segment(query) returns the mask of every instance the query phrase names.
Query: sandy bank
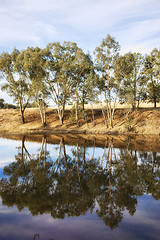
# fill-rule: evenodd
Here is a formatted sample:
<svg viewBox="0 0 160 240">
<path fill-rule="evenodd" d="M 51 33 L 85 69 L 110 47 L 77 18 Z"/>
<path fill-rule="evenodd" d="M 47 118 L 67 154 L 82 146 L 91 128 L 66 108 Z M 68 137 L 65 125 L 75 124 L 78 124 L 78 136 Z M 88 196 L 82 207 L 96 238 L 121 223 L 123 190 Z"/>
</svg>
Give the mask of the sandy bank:
<svg viewBox="0 0 160 240">
<path fill-rule="evenodd" d="M 151 108 L 141 108 L 135 111 L 130 114 L 131 123 L 131 131 L 127 131 L 126 115 L 127 109 L 123 108 L 116 109 L 114 119 L 114 128 L 108 128 L 105 126 L 103 117 L 100 109 L 94 109 L 95 115 L 95 125 L 93 124 L 91 111 L 87 109 L 87 124 L 82 117 L 80 120 L 80 127 L 77 127 L 76 122 L 70 120 L 70 111 L 71 110 L 67 109 L 65 115 L 64 125 L 61 125 L 55 108 L 48 108 L 47 111 L 47 126 L 44 128 L 42 125 L 38 109 L 26 109 L 25 116 L 25 124 L 22 125 L 19 111 L 12 109 L 0 109 L 0 133 L 3 134 L 7 133 L 14 134 L 55 134 L 66 134 L 70 133 L 75 134 L 95 134 L 126 135 L 155 135 L 160 136 L 160 108 L 155 109 Z"/>
</svg>

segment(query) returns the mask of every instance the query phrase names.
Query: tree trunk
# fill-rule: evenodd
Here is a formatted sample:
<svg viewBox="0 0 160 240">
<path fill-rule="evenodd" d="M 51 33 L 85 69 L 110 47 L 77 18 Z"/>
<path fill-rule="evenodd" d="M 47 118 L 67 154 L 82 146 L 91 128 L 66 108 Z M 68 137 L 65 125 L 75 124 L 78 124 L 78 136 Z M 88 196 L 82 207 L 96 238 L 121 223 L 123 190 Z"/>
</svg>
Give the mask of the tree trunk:
<svg viewBox="0 0 160 240">
<path fill-rule="evenodd" d="M 47 125 L 46 122 L 46 116 L 45 103 L 43 103 L 43 110 L 44 122 L 43 126 L 45 127 Z"/>
<path fill-rule="evenodd" d="M 19 102 L 20 108 L 21 120 L 24 125 L 25 122 L 24 117 L 24 113 L 27 106 L 29 102 L 29 97 L 25 105 L 23 107 L 22 103 L 21 98 Z"/>
<path fill-rule="evenodd" d="M 108 74 L 108 102 L 107 106 L 108 104 L 107 109 L 108 113 L 109 117 L 108 116 L 111 127 L 113 127 L 112 124 L 112 111 L 111 100 L 111 96 L 110 81 L 110 77 Z M 108 66 L 108 72 L 109 70 L 109 64 Z"/>
<path fill-rule="evenodd" d="M 154 108 L 156 108 L 157 103 L 156 99 L 157 101 L 155 91 L 154 89 L 153 98 L 154 104 Z"/>
<path fill-rule="evenodd" d="M 95 123 L 94 112 L 93 108 L 93 104 L 91 104 L 92 116 L 93 125 L 95 126 L 96 124 Z"/>
<path fill-rule="evenodd" d="M 44 140 L 44 146 L 45 144 L 44 151 L 44 167 L 46 167 L 46 161 L 47 147 L 47 140 L 45 135 Z"/>
<path fill-rule="evenodd" d="M 21 163 L 25 164 L 24 163 L 24 145 L 25 141 L 25 137 L 24 135 L 22 139 L 21 152 Z"/>
<path fill-rule="evenodd" d="M 157 100 L 156 95 L 156 91 L 155 86 L 152 75 L 151 74 L 151 79 L 153 91 L 153 98 L 154 104 L 154 108 L 156 108 L 156 104 Z"/>
<path fill-rule="evenodd" d="M 22 124 L 26 123 L 25 122 L 24 117 L 24 108 L 23 110 L 21 103 L 20 106 L 20 111 Z"/>
<path fill-rule="evenodd" d="M 105 112 L 103 108 L 103 106 L 101 106 L 101 108 L 104 119 L 106 127 L 108 128 L 108 125 Z"/>
<path fill-rule="evenodd" d="M 57 106 L 58 110 L 57 108 L 58 112 L 58 114 L 60 122 L 63 124 L 62 113 L 61 114 L 62 109 L 61 111 L 61 106 Z"/>
<path fill-rule="evenodd" d="M 153 83 L 153 96 L 154 108 L 156 108 L 156 104 L 157 100 L 155 91 L 155 87 Z"/>
<path fill-rule="evenodd" d="M 85 101 L 83 97 L 82 104 L 82 106 L 83 112 L 85 108 L 84 107 Z"/>
<path fill-rule="evenodd" d="M 110 110 L 110 106 L 108 102 L 108 100 L 106 105 L 107 109 L 107 116 L 110 124 L 111 126 L 111 120 L 110 122 L 111 117 Z"/>
<path fill-rule="evenodd" d="M 58 107 L 58 113 L 59 119 L 62 125 L 63 125 L 64 119 L 65 105 L 65 100 L 64 98 L 62 108 L 59 104 L 57 107 Z"/>
<path fill-rule="evenodd" d="M 132 105 L 132 109 L 134 112 L 135 108 L 136 108 L 134 102 Z"/>
<path fill-rule="evenodd" d="M 65 145 L 64 138 L 62 138 L 62 143 L 64 155 L 64 157 L 66 165 L 66 170 L 68 166 L 67 160 L 67 157 Z"/>
<path fill-rule="evenodd" d="M 63 125 L 64 118 L 65 106 L 65 98 L 63 102 L 62 115 L 62 123 Z"/>
<path fill-rule="evenodd" d="M 76 89 L 76 102 L 75 107 L 76 119 L 77 125 L 79 128 L 79 124 L 78 113 L 78 91 L 79 83 L 82 72 L 82 71 L 81 69 L 78 79 Z"/>
<path fill-rule="evenodd" d="M 44 108 L 43 112 L 41 108 L 39 104 L 39 109 L 42 122 L 43 127 L 45 127 L 47 125 L 46 122 L 46 117 L 45 110 Z"/>
<path fill-rule="evenodd" d="M 43 127 L 44 126 L 44 122 L 42 110 L 40 108 L 39 106 L 39 108 L 41 119 Z"/>
<path fill-rule="evenodd" d="M 25 123 L 24 116 L 24 111 L 21 111 L 21 120 L 23 124 Z"/>
<path fill-rule="evenodd" d="M 79 128 L 79 124 L 78 113 L 78 100 L 76 95 L 76 100 L 75 109 L 76 119 L 77 125 Z"/>
<path fill-rule="evenodd" d="M 44 146 L 44 137 L 42 137 L 42 141 L 41 148 L 39 155 L 39 167 L 42 159 L 42 155 Z"/>
<path fill-rule="evenodd" d="M 114 125 L 113 124 L 114 115 L 116 107 L 118 95 L 119 93 L 120 85 L 119 83 L 119 87 L 116 93 L 116 96 L 115 96 L 113 109 L 111 109 L 111 113 L 110 120 L 111 118 L 110 122 L 112 129 Z"/>
</svg>

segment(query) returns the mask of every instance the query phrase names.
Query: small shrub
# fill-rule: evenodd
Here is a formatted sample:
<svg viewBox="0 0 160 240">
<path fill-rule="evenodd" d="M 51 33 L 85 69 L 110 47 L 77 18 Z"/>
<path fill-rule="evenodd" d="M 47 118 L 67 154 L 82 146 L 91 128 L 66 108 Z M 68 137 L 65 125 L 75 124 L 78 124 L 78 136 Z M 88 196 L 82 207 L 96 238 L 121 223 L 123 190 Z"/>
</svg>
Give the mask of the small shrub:
<svg viewBox="0 0 160 240">
<path fill-rule="evenodd" d="M 75 103 L 71 109 L 70 113 L 69 122 L 71 123 L 75 121 L 76 121 L 75 110 Z M 82 107 L 82 106 L 79 105 L 78 108 L 78 115 L 79 119 L 85 118 L 84 117 L 84 111 Z"/>
<path fill-rule="evenodd" d="M 125 127 L 128 132 L 132 131 L 132 125 L 131 127 L 132 123 L 132 119 L 131 116 L 127 116 L 126 119 Z"/>
</svg>

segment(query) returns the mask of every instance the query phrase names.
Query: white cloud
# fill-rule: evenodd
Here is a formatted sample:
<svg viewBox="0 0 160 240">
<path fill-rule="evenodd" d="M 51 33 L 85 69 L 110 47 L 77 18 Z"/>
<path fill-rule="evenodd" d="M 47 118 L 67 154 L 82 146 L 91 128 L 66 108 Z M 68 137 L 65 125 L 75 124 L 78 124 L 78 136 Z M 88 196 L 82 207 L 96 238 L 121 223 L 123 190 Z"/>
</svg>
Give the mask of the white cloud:
<svg viewBox="0 0 160 240">
<path fill-rule="evenodd" d="M 159 47 L 159 42 L 160 34 L 159 30 L 160 22 L 160 0 L 154 0 L 103 0 L 48 0 L 44 1 L 40 0 L 0 0 L 0 51 L 12 51 L 13 47 L 17 47 L 19 49 L 23 49 L 29 46 L 34 46 L 45 47 L 50 42 L 59 41 L 63 42 L 64 40 L 77 42 L 79 46 L 83 48 L 86 52 L 88 50 L 93 51 L 96 46 L 100 44 L 101 40 L 109 33 L 119 41 L 122 48 L 123 52 L 129 50 L 135 51 L 148 52 L 155 47 Z"/>
<path fill-rule="evenodd" d="M 84 41 L 88 41 L 88 49 L 90 46 L 90 41 L 87 39 L 92 39 L 96 42 L 108 33 L 112 33 L 118 29 L 124 29 L 123 33 L 128 33 L 127 27 L 130 21 L 137 21 L 137 18 L 140 18 L 140 22 L 143 17 L 147 18 L 147 12 L 149 16 L 155 13 L 158 14 L 160 4 L 158 0 L 137 0 L 133 1 L 123 0 L 122 1 L 116 0 L 101 0 L 97 1 L 93 0 L 61 0 L 57 1 L 53 0 L 42 1 L 36 0 L 13 0 L 15 1 L 8 0 L 3 3 L 0 9 L 1 14 L 0 17 L 0 31 L 1 35 L 0 44 L 5 46 L 9 42 L 7 46 L 10 44 L 15 45 L 18 43 L 19 46 L 30 44 L 36 45 L 37 42 L 41 45 L 48 43 L 50 41 L 65 40 L 69 40 L 73 41 L 79 39 L 79 42 Z M 146 30 L 144 28 L 141 32 Z M 134 35 L 134 39 L 137 35 Z"/>
<path fill-rule="evenodd" d="M 134 23 L 127 26 L 127 29 L 121 30 L 119 33 L 120 41 L 123 47 L 123 51 L 139 51 L 143 53 L 149 53 L 152 49 L 156 47 L 159 48 L 160 36 L 160 32 L 158 29 L 160 25 L 160 18 L 158 19 L 147 20 L 143 21 Z"/>
</svg>

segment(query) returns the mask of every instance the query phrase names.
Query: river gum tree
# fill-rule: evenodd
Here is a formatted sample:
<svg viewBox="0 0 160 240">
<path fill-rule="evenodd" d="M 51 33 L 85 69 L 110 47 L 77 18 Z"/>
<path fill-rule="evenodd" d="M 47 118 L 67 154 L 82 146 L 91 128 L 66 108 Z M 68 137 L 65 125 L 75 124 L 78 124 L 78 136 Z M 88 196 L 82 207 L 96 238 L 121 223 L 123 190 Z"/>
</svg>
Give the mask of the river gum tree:
<svg viewBox="0 0 160 240">
<path fill-rule="evenodd" d="M 157 103 L 160 99 L 160 62 L 160 51 L 157 50 L 159 49 L 154 49 L 151 53 L 145 56 L 144 65 L 144 78 L 146 79 L 148 100 L 154 103 L 154 108 L 158 107 L 157 106 Z"/>
<path fill-rule="evenodd" d="M 4 52 L 0 55 L 0 68 L 1 76 L 4 81 L 4 82 L 1 87 L 2 91 L 6 91 L 10 97 L 12 97 L 14 102 L 18 105 L 20 109 L 21 119 L 22 123 L 25 123 L 24 114 L 26 108 L 29 102 L 30 97 L 29 94 L 29 84 L 28 79 L 26 76 L 21 63 L 21 59 L 19 58 L 20 54 L 20 52 L 16 49 L 14 49 L 11 54 Z"/>
<path fill-rule="evenodd" d="M 95 64 L 98 71 L 100 75 L 99 82 L 99 88 L 101 93 L 103 93 L 105 100 L 105 104 L 107 112 L 107 118 L 111 127 L 113 127 L 113 119 L 114 111 L 117 99 L 118 92 L 117 90 L 115 95 L 115 90 L 118 83 L 116 82 L 117 80 L 114 76 L 114 72 L 113 65 L 114 61 L 118 58 L 120 49 L 120 46 L 118 42 L 112 37 L 108 34 L 106 38 L 102 40 L 102 41 L 99 47 L 96 47 L 95 52 L 94 50 L 95 58 Z M 105 118 L 105 122 L 107 127 L 109 126 L 107 121 L 106 118 L 103 108 L 102 107 L 102 111 Z M 114 107 L 112 106 L 112 102 L 114 102 Z"/>
<path fill-rule="evenodd" d="M 43 126 L 45 127 L 46 125 L 46 113 L 47 101 L 49 96 L 49 92 L 46 83 L 47 73 L 45 70 L 45 65 L 46 61 L 45 52 L 44 50 L 37 47 L 35 48 L 27 48 L 27 49 L 23 51 L 24 56 L 23 61 L 23 67 L 26 74 L 30 81 L 30 86 L 29 93 L 30 95 L 37 105 L 39 109 L 40 114 Z"/>
<path fill-rule="evenodd" d="M 73 62 L 75 58 L 76 52 L 78 48 L 76 43 L 69 42 L 65 42 L 62 44 L 58 43 L 60 42 L 54 42 L 56 43 L 52 43 L 48 44 L 45 50 L 46 52 L 46 63 L 45 68 L 47 72 L 48 76 L 46 81 L 50 94 L 51 97 L 57 106 L 58 115 L 61 122 L 63 125 L 65 109 L 66 102 L 70 99 L 71 95 L 71 80 L 73 72 L 72 62 Z"/>
<path fill-rule="evenodd" d="M 65 42 L 61 44 L 57 42 L 55 43 L 51 43 L 47 45 L 46 52 L 46 70 L 48 74 L 48 77 L 46 82 L 52 98 L 57 105 L 58 115 L 61 122 L 63 125 L 64 118 L 65 106 L 68 100 L 72 100 L 75 105 L 75 111 L 77 126 L 78 124 L 78 107 L 80 99 L 80 88 L 82 91 L 82 85 L 86 80 L 87 76 L 90 72 L 91 68 L 93 64 L 89 55 L 84 53 L 83 50 L 78 47 L 76 43 L 70 42 Z"/>
<path fill-rule="evenodd" d="M 138 53 L 134 53 L 128 52 L 130 53 L 126 53 L 123 57 L 124 60 L 121 65 L 123 64 L 123 68 L 128 71 L 125 71 L 124 80 L 122 85 L 120 89 L 120 93 L 119 96 L 120 102 L 125 103 L 123 102 L 130 104 L 133 110 L 137 108 L 139 105 L 140 101 L 145 100 L 146 96 L 146 88 L 144 83 L 143 70 L 143 58 L 142 54 Z"/>
</svg>

